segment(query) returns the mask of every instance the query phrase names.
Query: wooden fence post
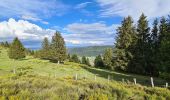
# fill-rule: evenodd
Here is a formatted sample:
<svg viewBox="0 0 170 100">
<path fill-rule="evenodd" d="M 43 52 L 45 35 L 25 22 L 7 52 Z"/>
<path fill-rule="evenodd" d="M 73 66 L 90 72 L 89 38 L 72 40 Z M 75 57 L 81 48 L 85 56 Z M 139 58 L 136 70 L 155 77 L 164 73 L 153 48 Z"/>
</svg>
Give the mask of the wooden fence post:
<svg viewBox="0 0 170 100">
<path fill-rule="evenodd" d="M 151 84 L 153 88 L 154 86 L 154 84 L 152 76 L 151 78 Z"/>
<path fill-rule="evenodd" d="M 14 67 L 13 72 L 15 75 L 16 73 L 16 71 Z"/>
<path fill-rule="evenodd" d="M 136 78 L 134 78 L 134 83 L 136 86 Z"/>
<path fill-rule="evenodd" d="M 124 82 L 124 77 L 122 80 L 123 84 Z"/>
<path fill-rule="evenodd" d="M 168 83 L 166 81 L 166 88 L 168 88 Z"/>
<path fill-rule="evenodd" d="M 95 75 L 95 82 L 96 80 L 96 73 Z"/>
<path fill-rule="evenodd" d="M 108 84 L 110 80 L 110 75 L 108 75 Z"/>
</svg>

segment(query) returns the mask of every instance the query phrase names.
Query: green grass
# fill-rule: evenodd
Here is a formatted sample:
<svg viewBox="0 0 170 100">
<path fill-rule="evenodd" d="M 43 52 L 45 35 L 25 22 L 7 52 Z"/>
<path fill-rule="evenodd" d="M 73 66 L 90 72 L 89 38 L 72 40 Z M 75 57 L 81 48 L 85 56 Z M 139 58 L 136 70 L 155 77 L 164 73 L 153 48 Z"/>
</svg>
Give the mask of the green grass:
<svg viewBox="0 0 170 100">
<path fill-rule="evenodd" d="M 60 78 L 61 77 L 73 76 L 73 77 L 77 74 L 79 79 L 80 78 L 86 77 L 90 80 L 94 80 L 95 75 L 97 76 L 96 80 L 99 81 L 104 82 L 102 81 L 107 81 L 108 75 L 109 75 L 112 80 L 121 81 L 122 81 L 123 78 L 126 81 L 133 81 L 133 77 L 137 79 L 137 83 L 139 83 L 143 85 L 150 86 L 150 77 L 137 75 L 131 74 L 125 74 L 112 71 L 105 70 L 101 69 L 98 69 L 90 67 L 84 67 L 85 65 L 78 64 L 70 62 L 65 62 L 65 64 L 60 64 L 52 63 L 47 60 L 44 60 L 36 59 L 32 57 L 28 57 L 24 59 L 20 60 L 12 60 L 8 58 L 7 54 L 7 50 L 1 48 L 0 59 L 0 75 L 5 75 L 12 74 L 13 69 L 15 68 L 17 73 L 18 72 L 22 71 L 20 70 L 26 68 L 28 69 L 29 67 L 29 73 L 34 74 L 36 74 L 42 76 L 55 76 Z M 159 78 L 154 78 L 154 82 L 156 86 L 164 86 L 166 81 Z"/>
<path fill-rule="evenodd" d="M 94 68 L 79 64 L 70 62 L 65 62 L 64 64 L 60 64 L 52 63 L 47 60 L 43 60 L 30 57 L 20 60 L 12 60 L 8 58 L 7 54 L 7 50 L 0 48 L 0 100 L 21 100 L 25 99 L 32 100 L 44 100 L 48 99 L 53 100 L 79 100 L 77 99 L 86 100 L 125 100 L 129 99 L 134 100 L 166 100 L 170 99 L 170 91 L 165 88 L 161 88 L 157 87 L 153 88 L 150 87 L 150 77 L 131 74 L 119 73 L 117 72 Z M 155 86 L 164 86 L 166 81 L 158 78 L 154 78 Z M 139 84 L 135 85 L 132 83 L 134 78 L 136 78 Z M 112 80 L 108 84 L 108 76 L 109 74 Z M 76 73 L 78 75 L 78 79 L 76 82 L 75 77 Z M 126 83 L 121 83 L 122 79 L 124 79 Z M 13 73 L 13 69 L 16 69 L 16 74 Z M 96 81 L 95 79 L 96 74 Z"/>
<path fill-rule="evenodd" d="M 31 75 L 30 76 L 28 71 L 28 73 L 22 73 L 20 72 L 15 75 L 11 75 L 0 77 L 0 100 L 52 100 L 169 100 L 170 98 L 170 92 L 169 90 L 165 88 L 161 88 L 157 87 L 153 88 L 139 85 L 134 85 L 130 83 L 125 83 L 113 81 L 108 83 L 106 82 L 99 82 L 92 80 L 87 80 L 83 79 L 75 80 L 71 77 L 56 78 L 47 76 Z"/>
</svg>

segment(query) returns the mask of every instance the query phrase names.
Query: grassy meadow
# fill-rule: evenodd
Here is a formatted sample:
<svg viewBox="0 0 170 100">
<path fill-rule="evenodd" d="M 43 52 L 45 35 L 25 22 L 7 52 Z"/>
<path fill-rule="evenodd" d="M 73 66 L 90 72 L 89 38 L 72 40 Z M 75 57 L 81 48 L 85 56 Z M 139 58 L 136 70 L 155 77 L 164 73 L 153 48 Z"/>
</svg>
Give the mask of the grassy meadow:
<svg viewBox="0 0 170 100">
<path fill-rule="evenodd" d="M 20 60 L 12 60 L 8 58 L 7 53 L 7 49 L 0 48 L 0 100 L 24 100 L 22 99 L 31 100 L 170 100 L 170 89 L 164 88 L 166 81 L 158 78 L 154 78 L 155 88 L 152 88 L 150 84 L 150 77 L 131 74 L 122 73 L 89 67 L 85 65 L 70 62 L 66 62 L 63 64 L 58 64 L 50 62 L 47 60 L 43 60 L 35 58 L 29 56 L 24 59 Z M 138 84 L 134 86 L 133 78 L 136 78 Z M 75 79 L 77 73 L 78 80 Z M 110 79 L 108 82 L 108 76 L 109 75 Z M 14 69 L 16 73 L 14 75 Z M 124 82 L 121 80 L 124 79 Z"/>
</svg>

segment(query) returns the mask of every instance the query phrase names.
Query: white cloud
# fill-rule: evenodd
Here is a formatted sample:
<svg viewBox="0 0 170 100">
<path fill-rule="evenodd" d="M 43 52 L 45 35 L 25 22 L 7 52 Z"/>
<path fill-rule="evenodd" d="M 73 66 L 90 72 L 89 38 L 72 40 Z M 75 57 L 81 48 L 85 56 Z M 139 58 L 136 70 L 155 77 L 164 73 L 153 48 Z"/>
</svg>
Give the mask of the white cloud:
<svg viewBox="0 0 170 100">
<path fill-rule="evenodd" d="M 99 16 L 106 17 L 111 17 L 117 15 L 123 17 L 128 16 L 126 15 L 131 15 L 136 21 L 138 18 L 141 14 L 141 13 L 145 13 L 148 17 L 150 19 L 157 17 L 165 16 L 169 14 L 170 14 L 170 0 L 95 0 L 98 2 L 102 9 L 101 11 L 101 15 Z"/>
<path fill-rule="evenodd" d="M 7 39 L 5 40 L 11 39 L 15 37 L 17 37 L 23 40 L 28 40 L 26 41 L 33 40 L 39 41 L 41 40 L 45 37 L 49 37 L 56 31 L 49 29 L 43 29 L 40 27 L 27 21 L 21 20 L 16 21 L 15 19 L 11 18 L 7 21 L 0 22 L 0 39 Z"/>
<path fill-rule="evenodd" d="M 67 43 L 79 45 L 113 45 L 115 34 L 115 29 L 120 25 L 115 25 L 107 26 L 106 24 L 102 23 L 93 23 L 89 24 L 79 23 L 72 23 L 74 24 L 70 24 L 66 26 L 65 31 L 66 31 L 70 34 L 63 34 L 64 37 Z"/>
<path fill-rule="evenodd" d="M 89 4 L 93 2 L 83 2 L 85 3 L 81 3 L 77 5 L 76 5 L 75 9 L 83 9 L 84 8 Z"/>
<path fill-rule="evenodd" d="M 42 19 L 30 16 L 25 15 L 24 14 L 21 18 L 25 20 L 29 20 L 36 21 L 41 21 Z"/>
<path fill-rule="evenodd" d="M 42 19 L 30 16 L 23 15 L 21 18 L 24 20 L 33 21 L 38 21 L 44 24 L 48 25 L 49 23 L 49 22 L 42 20 Z"/>
<path fill-rule="evenodd" d="M 79 4 L 78 4 L 73 8 L 76 10 L 82 13 L 87 16 L 93 16 L 93 13 L 92 12 L 87 10 L 86 7 L 87 9 L 89 5 L 93 3 L 94 2 L 84 2 Z"/>
<path fill-rule="evenodd" d="M 41 44 L 40 44 L 44 37 L 49 37 L 47 38 L 51 39 L 51 37 L 55 32 L 56 29 L 61 31 L 67 45 L 79 45 L 83 46 L 88 45 L 113 45 L 115 34 L 115 29 L 116 29 L 118 25 L 114 25 L 114 24 L 109 26 L 104 23 L 90 23 L 92 24 L 76 23 L 70 24 L 63 28 L 55 25 L 53 29 L 44 29 L 37 25 L 24 20 L 18 20 L 18 21 L 12 18 L 11 18 L 7 21 L 0 22 L 0 40 L 13 40 L 14 37 L 17 37 L 22 40 L 22 41 L 25 45 L 27 47 L 33 48 L 40 47 Z"/>
<path fill-rule="evenodd" d="M 0 3 L 0 7 L 1 11 L 0 12 L 0 16 L 4 17 L 8 17 L 8 18 L 16 16 L 14 17 L 17 17 L 27 19 L 35 21 L 38 20 L 38 21 L 41 20 L 42 17 L 49 17 L 55 15 L 62 15 L 68 8 L 68 6 L 62 3 L 57 0 L 1 0 Z"/>
</svg>

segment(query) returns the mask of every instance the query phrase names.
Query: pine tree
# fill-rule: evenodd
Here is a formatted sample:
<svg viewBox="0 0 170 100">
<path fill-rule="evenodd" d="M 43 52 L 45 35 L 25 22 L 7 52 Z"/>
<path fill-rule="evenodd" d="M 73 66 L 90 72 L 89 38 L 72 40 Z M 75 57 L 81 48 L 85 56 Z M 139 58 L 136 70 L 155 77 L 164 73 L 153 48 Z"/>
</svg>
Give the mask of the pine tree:
<svg viewBox="0 0 170 100">
<path fill-rule="evenodd" d="M 45 37 L 42 43 L 42 50 L 40 51 L 41 53 L 41 58 L 45 59 L 49 59 L 50 51 L 49 53 L 50 48 L 50 44 L 48 40 L 49 39 Z"/>
<path fill-rule="evenodd" d="M 148 59 L 149 61 L 149 67 L 148 68 L 150 69 L 148 69 L 151 74 L 151 75 L 158 76 L 159 72 L 158 74 L 158 66 L 159 58 L 158 60 L 159 46 L 159 34 L 158 30 L 159 32 L 158 25 L 158 19 L 155 19 L 153 23 L 153 27 L 152 30 L 151 35 L 148 42 L 149 42 L 150 46 L 149 44 L 150 49 L 148 53 L 150 54 Z"/>
<path fill-rule="evenodd" d="M 86 65 L 91 66 L 89 58 L 87 56 L 86 61 Z"/>
<path fill-rule="evenodd" d="M 9 45 L 8 41 L 5 41 L 5 42 L 4 46 L 8 48 L 9 46 L 10 48 L 10 43 Z"/>
<path fill-rule="evenodd" d="M 67 56 L 68 61 L 71 61 L 71 57 L 69 53 Z"/>
<path fill-rule="evenodd" d="M 87 60 L 85 56 L 83 56 L 82 59 L 82 64 L 87 64 Z"/>
<path fill-rule="evenodd" d="M 150 48 L 148 43 L 148 39 L 150 35 L 150 28 L 148 26 L 148 22 L 145 15 L 143 14 L 142 14 L 139 19 L 138 21 L 137 28 L 137 43 L 135 49 L 135 53 L 133 54 L 135 54 L 133 59 L 134 59 L 133 63 L 133 67 L 131 71 L 135 73 L 145 74 L 149 74 L 150 73 L 146 71 L 149 71 L 147 70 L 149 66 L 148 65 L 149 61 L 148 63 L 149 60 L 148 59 L 149 55 L 147 54 L 149 49 Z"/>
<path fill-rule="evenodd" d="M 160 30 L 160 49 L 159 47 L 160 55 L 159 57 L 160 61 L 160 71 L 163 73 L 170 73 L 170 18 L 166 20 L 164 17 L 161 19 Z"/>
<path fill-rule="evenodd" d="M 25 48 L 24 47 L 18 38 L 16 37 L 13 41 L 9 49 L 9 53 L 8 51 L 9 58 L 14 59 L 18 59 L 25 58 Z"/>
<path fill-rule="evenodd" d="M 109 48 L 110 49 L 106 49 L 104 55 L 103 56 L 103 60 L 105 68 L 109 69 L 113 69 L 113 65 L 112 67 L 113 63 L 112 60 L 113 62 L 113 50 Z"/>
<path fill-rule="evenodd" d="M 42 43 L 42 49 L 45 50 L 49 50 L 50 46 L 50 44 L 47 37 L 45 37 Z"/>
<path fill-rule="evenodd" d="M 10 43 L 9 45 L 8 41 L 4 41 L 6 42 L 0 42 L 0 44 L 2 47 L 9 48 L 10 47 Z"/>
<path fill-rule="evenodd" d="M 87 64 L 85 65 L 91 66 L 90 63 L 89 58 L 84 56 L 82 58 L 82 62 L 80 63 L 85 64 Z"/>
<path fill-rule="evenodd" d="M 3 48 L 4 46 L 4 42 L 1 42 L 0 44 Z"/>
<path fill-rule="evenodd" d="M 167 33 L 167 29 L 168 25 L 167 27 L 167 22 L 165 17 L 163 17 L 160 19 L 159 32 L 159 45 L 163 39 L 164 38 L 166 33 Z"/>
<path fill-rule="evenodd" d="M 80 63 L 80 61 L 77 55 L 75 54 L 73 54 L 71 58 L 71 62 Z"/>
<path fill-rule="evenodd" d="M 64 39 L 59 32 L 56 32 L 54 36 L 53 35 L 51 44 L 50 48 L 51 46 L 50 53 L 50 59 L 55 62 L 59 62 L 57 63 L 62 62 L 67 58 L 66 52 L 66 49 Z"/>
<path fill-rule="evenodd" d="M 116 48 L 115 50 L 114 65 L 116 68 L 114 68 L 120 70 L 124 71 L 127 71 L 129 62 L 132 58 L 132 56 L 131 51 L 133 54 L 132 48 L 133 50 L 132 45 L 134 43 L 135 43 L 136 36 L 135 27 L 134 27 L 132 18 L 129 15 L 126 19 L 125 17 L 120 27 L 118 27 L 117 32 L 117 37 L 115 47 L 116 45 L 115 49 Z"/>
<path fill-rule="evenodd" d="M 100 55 L 96 56 L 96 57 L 94 61 L 94 66 L 97 68 L 104 68 L 104 65 L 103 60 L 101 55 Z"/>
</svg>

